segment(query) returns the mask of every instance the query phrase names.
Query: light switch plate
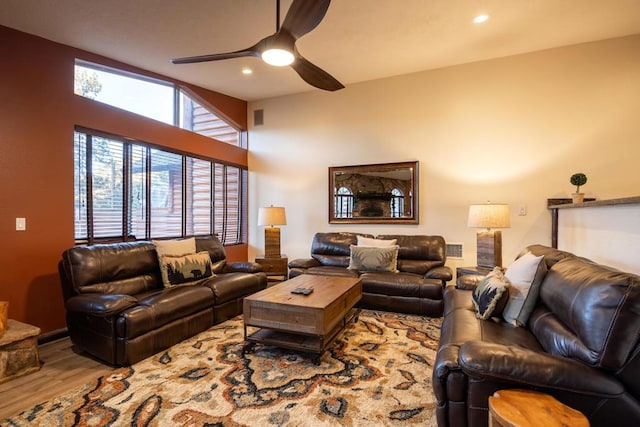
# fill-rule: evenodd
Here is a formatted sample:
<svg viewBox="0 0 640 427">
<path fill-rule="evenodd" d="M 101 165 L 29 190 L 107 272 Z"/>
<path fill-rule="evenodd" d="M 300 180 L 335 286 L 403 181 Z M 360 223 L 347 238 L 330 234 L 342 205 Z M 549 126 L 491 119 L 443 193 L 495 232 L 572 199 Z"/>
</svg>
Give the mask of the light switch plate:
<svg viewBox="0 0 640 427">
<path fill-rule="evenodd" d="M 26 229 L 26 218 L 16 218 L 16 231 L 25 231 Z"/>
</svg>

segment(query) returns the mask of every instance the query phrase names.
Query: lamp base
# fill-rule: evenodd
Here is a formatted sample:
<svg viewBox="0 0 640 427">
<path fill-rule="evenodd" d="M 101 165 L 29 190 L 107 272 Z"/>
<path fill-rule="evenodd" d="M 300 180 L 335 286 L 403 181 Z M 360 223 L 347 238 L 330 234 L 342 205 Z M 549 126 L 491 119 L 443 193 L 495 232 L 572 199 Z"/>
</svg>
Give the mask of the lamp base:
<svg viewBox="0 0 640 427">
<path fill-rule="evenodd" d="M 280 237 L 280 228 L 276 227 L 265 227 L 265 257 L 270 258 L 278 258 L 281 256 Z"/>
<path fill-rule="evenodd" d="M 493 269 L 495 266 L 502 267 L 502 244 L 501 231 L 486 230 L 488 231 L 481 231 L 477 232 L 477 266 Z"/>
</svg>

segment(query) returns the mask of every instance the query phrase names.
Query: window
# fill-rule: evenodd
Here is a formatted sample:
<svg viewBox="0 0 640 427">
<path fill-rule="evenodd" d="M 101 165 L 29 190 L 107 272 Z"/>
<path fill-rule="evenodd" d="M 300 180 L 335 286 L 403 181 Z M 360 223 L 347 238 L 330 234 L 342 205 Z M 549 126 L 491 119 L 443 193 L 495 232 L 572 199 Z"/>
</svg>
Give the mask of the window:
<svg viewBox="0 0 640 427">
<path fill-rule="evenodd" d="M 336 193 L 335 199 L 335 207 L 336 211 L 333 215 L 337 218 L 349 218 L 353 216 L 353 195 L 350 189 L 346 187 L 340 187 Z"/>
<path fill-rule="evenodd" d="M 399 188 L 394 188 L 391 192 L 392 198 L 391 196 L 390 205 L 391 217 L 396 218 L 400 218 L 404 216 L 404 204 L 405 200 L 403 192 Z"/>
<path fill-rule="evenodd" d="M 84 129 L 77 129 L 74 137 L 75 238 L 78 243 L 94 243 L 102 241 L 121 241 L 133 238 L 142 239 L 217 234 L 224 244 L 234 244 L 246 242 L 246 209 L 247 169 L 162 150 L 138 142 Z"/>
<path fill-rule="evenodd" d="M 210 109 L 198 102 L 184 90 L 179 89 L 171 83 L 79 60 L 75 60 L 74 93 L 87 98 L 110 105 L 156 120 L 183 128 L 210 138 L 245 148 L 241 132 L 219 117 Z"/>
</svg>

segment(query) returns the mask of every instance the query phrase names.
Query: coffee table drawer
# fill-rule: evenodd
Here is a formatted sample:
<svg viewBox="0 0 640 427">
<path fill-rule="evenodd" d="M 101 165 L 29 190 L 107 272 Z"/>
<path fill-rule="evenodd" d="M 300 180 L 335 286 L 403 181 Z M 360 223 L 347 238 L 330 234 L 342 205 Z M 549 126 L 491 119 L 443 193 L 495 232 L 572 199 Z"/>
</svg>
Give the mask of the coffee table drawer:
<svg viewBox="0 0 640 427">
<path fill-rule="evenodd" d="M 252 326 L 309 334 L 319 335 L 323 334 L 323 310 L 297 306 L 289 306 L 281 304 L 275 306 L 270 303 L 254 302 L 248 305 L 245 301 L 245 324 Z"/>
</svg>

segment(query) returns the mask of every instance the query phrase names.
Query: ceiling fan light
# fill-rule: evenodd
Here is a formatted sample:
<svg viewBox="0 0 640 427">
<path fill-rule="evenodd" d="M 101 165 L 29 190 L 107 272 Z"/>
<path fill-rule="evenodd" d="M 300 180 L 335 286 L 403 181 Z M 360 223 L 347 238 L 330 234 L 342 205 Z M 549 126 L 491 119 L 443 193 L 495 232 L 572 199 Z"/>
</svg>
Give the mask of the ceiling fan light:
<svg viewBox="0 0 640 427">
<path fill-rule="evenodd" d="M 261 55 L 263 61 L 270 65 L 277 66 L 286 66 L 291 64 L 294 60 L 294 55 L 290 51 L 282 49 L 273 48 L 264 51 Z"/>
</svg>

